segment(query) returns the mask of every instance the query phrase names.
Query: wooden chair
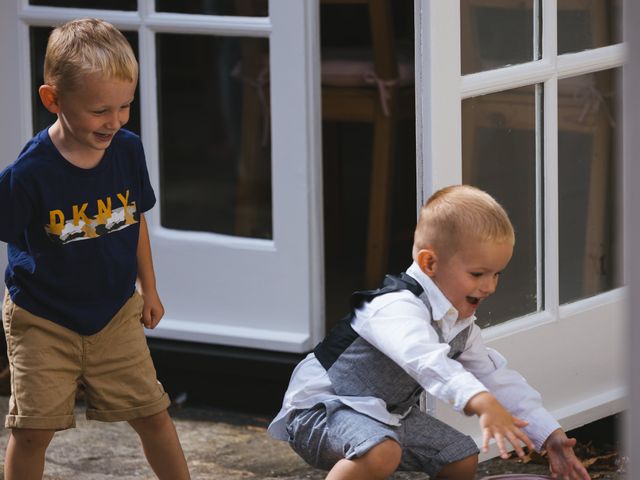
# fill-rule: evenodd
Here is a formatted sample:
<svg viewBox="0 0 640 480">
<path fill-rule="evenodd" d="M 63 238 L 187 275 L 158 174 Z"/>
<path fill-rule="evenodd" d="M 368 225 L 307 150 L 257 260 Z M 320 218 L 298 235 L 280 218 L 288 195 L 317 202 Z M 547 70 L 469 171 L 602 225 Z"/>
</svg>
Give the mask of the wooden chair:
<svg viewBox="0 0 640 480">
<path fill-rule="evenodd" d="M 268 56 L 260 50 L 260 43 L 252 38 L 244 38 L 240 40 L 241 62 L 231 74 L 242 83 L 241 127 L 241 139 L 238 163 L 238 176 L 236 190 L 235 225 L 235 234 L 244 237 L 263 236 L 259 225 L 260 221 L 259 209 L 269 196 L 266 191 L 269 187 L 264 180 L 271 177 L 268 167 L 270 166 L 270 126 L 269 117 L 270 107 Z"/>
<path fill-rule="evenodd" d="M 366 7 L 371 35 L 371 45 L 367 48 L 345 49 L 329 49 L 322 52 L 322 118 L 326 126 L 335 122 L 364 122 L 373 124 L 373 133 L 366 253 L 365 284 L 370 287 L 378 285 L 385 273 L 389 248 L 391 200 L 396 127 L 399 120 L 414 115 L 413 60 L 410 55 L 399 55 L 396 47 L 391 0 L 321 0 L 322 4 L 344 5 L 349 4 L 361 4 Z M 244 82 L 242 113 L 242 143 L 239 161 L 236 194 L 236 235 L 251 236 L 256 222 L 256 203 L 260 194 L 258 182 L 265 141 L 263 132 L 268 131 L 268 118 L 265 125 L 264 104 L 268 105 L 268 64 L 265 53 L 256 49 L 255 42 L 242 42 L 242 77 Z M 339 157 L 333 152 L 325 152 L 325 179 L 339 178 Z M 339 196 L 333 195 L 325 200 L 325 209 L 338 216 L 341 209 Z M 331 138 L 331 128 L 325 128 L 325 138 Z"/>
<path fill-rule="evenodd" d="M 369 187 L 368 228 L 366 249 L 365 284 L 369 287 L 378 286 L 386 272 L 389 248 L 393 170 L 395 147 L 396 127 L 399 120 L 414 115 L 414 89 L 413 60 L 410 55 L 399 54 L 396 45 L 391 0 L 320 0 L 323 5 L 362 4 L 367 7 L 371 34 L 371 44 L 369 48 L 348 49 L 328 49 L 322 52 L 322 117 L 325 124 L 325 149 L 329 144 L 330 130 L 326 125 L 332 122 L 364 122 L 373 124 L 372 156 Z M 325 151 L 325 183 L 336 176 L 340 160 L 334 152 Z M 329 210 L 335 212 L 341 207 L 328 198 L 324 206 Z"/>
<path fill-rule="evenodd" d="M 231 72 L 231 76 L 242 83 L 241 124 L 241 138 L 238 162 L 238 172 L 235 203 L 235 235 L 247 237 L 265 237 L 264 218 L 261 223 L 260 211 L 270 199 L 268 191 L 270 187 L 265 179 L 270 179 L 270 121 L 269 56 L 260 39 L 248 37 L 239 39 L 241 60 Z M 266 2 L 256 1 L 234 0 L 236 14 L 246 16 L 266 15 Z"/>
</svg>

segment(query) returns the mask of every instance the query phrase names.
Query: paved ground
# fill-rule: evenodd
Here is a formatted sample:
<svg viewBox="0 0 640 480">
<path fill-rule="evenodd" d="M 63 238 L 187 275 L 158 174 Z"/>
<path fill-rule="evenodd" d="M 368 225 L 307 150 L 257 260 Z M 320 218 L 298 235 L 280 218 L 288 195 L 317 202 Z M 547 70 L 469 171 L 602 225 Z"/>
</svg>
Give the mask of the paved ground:
<svg viewBox="0 0 640 480">
<path fill-rule="evenodd" d="M 210 480 L 214 479 L 235 480 L 239 479 L 318 480 L 323 479 L 325 474 L 309 467 L 294 454 L 284 442 L 278 442 L 268 438 L 265 427 L 269 419 L 250 415 L 226 413 L 220 410 L 206 408 L 184 407 L 171 410 L 194 480 Z M 135 433 L 125 423 L 107 424 L 85 420 L 80 406 L 77 411 L 77 428 L 61 432 L 56 435 L 48 451 L 44 480 L 64 480 L 151 479 L 155 478 L 145 461 Z M 481 463 L 478 479 L 487 474 L 515 472 L 524 473 L 546 473 L 546 466 L 533 464 L 523 465 L 518 461 L 497 461 Z M 602 480 L 617 480 L 623 478 L 620 474 L 606 470 L 592 470 L 593 477 Z M 395 474 L 394 480 L 415 480 L 429 478 L 419 474 Z M 0 397 L 0 417 L 4 416 L 8 401 L 7 397 Z M 0 433 L 0 444 L 5 445 L 8 432 L 3 429 Z"/>
</svg>

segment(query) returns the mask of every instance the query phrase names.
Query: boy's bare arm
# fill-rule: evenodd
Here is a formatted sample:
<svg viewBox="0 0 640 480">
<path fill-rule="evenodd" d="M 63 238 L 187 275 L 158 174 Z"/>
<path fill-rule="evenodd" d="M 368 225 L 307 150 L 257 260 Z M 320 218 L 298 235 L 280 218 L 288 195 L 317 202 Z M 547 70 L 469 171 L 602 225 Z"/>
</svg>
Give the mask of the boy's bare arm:
<svg viewBox="0 0 640 480">
<path fill-rule="evenodd" d="M 144 214 L 140 213 L 140 230 L 137 251 L 138 277 L 139 287 L 144 301 L 142 321 L 145 327 L 152 329 L 158 324 L 164 314 L 164 308 L 157 293 L 155 275 L 153 267 L 152 256 L 147 224 Z"/>
<path fill-rule="evenodd" d="M 521 446 L 523 442 L 529 449 L 534 450 L 534 444 L 529 438 L 521 429 L 529 423 L 510 414 L 490 392 L 482 392 L 473 396 L 468 402 L 464 409 L 465 413 L 469 415 L 477 415 L 483 432 L 483 440 L 482 451 L 488 451 L 490 438 L 495 439 L 502 458 L 509 458 L 507 442 L 511 443 L 517 454 L 520 458 L 524 456 L 524 452 Z"/>
</svg>

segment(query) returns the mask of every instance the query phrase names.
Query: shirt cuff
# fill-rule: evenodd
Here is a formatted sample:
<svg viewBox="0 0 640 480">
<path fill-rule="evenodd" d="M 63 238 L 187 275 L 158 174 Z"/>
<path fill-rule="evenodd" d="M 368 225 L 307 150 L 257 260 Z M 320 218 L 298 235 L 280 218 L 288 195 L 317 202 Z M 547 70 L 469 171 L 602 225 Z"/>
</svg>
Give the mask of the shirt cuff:
<svg viewBox="0 0 640 480">
<path fill-rule="evenodd" d="M 542 407 L 527 413 L 524 419 L 530 424 L 523 428 L 523 430 L 529 437 L 532 441 L 537 451 L 541 450 L 544 443 L 550 434 L 555 430 L 561 427 L 557 420 L 545 409 Z"/>
</svg>

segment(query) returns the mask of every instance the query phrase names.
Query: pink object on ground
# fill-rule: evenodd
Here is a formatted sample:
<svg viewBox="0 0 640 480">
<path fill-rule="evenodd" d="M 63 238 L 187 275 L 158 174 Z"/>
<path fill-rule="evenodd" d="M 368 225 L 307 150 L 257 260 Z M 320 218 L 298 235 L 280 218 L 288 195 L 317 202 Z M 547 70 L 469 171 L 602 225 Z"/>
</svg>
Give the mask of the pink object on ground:
<svg viewBox="0 0 640 480">
<path fill-rule="evenodd" d="M 502 474 L 498 475 L 495 475 L 484 477 L 480 480 L 553 480 L 552 477 L 546 475 L 528 474 Z"/>
</svg>

